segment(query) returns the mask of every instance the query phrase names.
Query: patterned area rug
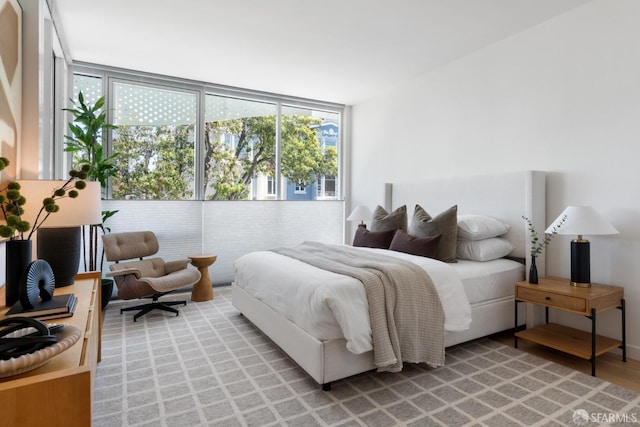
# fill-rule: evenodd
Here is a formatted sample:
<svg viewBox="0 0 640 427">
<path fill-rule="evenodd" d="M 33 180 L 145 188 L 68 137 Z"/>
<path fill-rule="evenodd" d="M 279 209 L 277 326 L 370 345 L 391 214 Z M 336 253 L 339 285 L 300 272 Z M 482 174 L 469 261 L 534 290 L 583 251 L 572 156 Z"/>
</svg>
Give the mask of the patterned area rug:
<svg viewBox="0 0 640 427">
<path fill-rule="evenodd" d="M 446 366 L 434 369 L 421 365 L 406 365 L 401 373 L 367 373 L 333 383 L 331 391 L 326 392 L 232 307 L 230 288 L 216 289 L 214 301 L 196 303 L 189 301 L 178 318 L 161 312 L 145 315 L 134 324 L 131 313 L 119 314 L 119 303 L 111 303 L 106 310 L 102 346 L 102 359 L 97 372 L 93 421 L 94 426 L 477 426 L 523 426 L 620 425 L 640 422 L 640 394 L 514 349 L 488 339 L 481 339 L 447 349 Z M 175 295 L 175 299 L 189 299 L 189 295 Z"/>
</svg>

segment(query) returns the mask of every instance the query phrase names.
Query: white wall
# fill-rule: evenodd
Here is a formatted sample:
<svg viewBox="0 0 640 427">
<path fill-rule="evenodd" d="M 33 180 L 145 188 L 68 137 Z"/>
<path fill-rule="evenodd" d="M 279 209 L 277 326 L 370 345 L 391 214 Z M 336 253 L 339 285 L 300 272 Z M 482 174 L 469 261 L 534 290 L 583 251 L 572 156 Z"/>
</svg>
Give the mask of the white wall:
<svg viewBox="0 0 640 427">
<path fill-rule="evenodd" d="M 350 193 L 352 206 L 383 204 L 383 183 L 418 178 L 484 174 L 498 171 L 547 170 L 547 219 L 549 224 L 567 205 L 592 205 L 621 232 L 615 236 L 591 236 L 591 281 L 624 286 L 628 309 L 627 318 L 628 343 L 631 357 L 640 359 L 640 212 L 640 142 L 640 2 L 632 0 L 596 0 L 566 14 L 475 53 L 410 82 L 401 84 L 391 92 L 354 106 Z M 547 249 L 547 274 L 569 277 L 569 236 L 558 236 Z M 599 316 L 598 333 L 620 337 L 620 316 L 617 309 Z M 588 327 L 587 319 L 564 314 L 558 316 L 561 322 L 584 328 Z"/>
</svg>

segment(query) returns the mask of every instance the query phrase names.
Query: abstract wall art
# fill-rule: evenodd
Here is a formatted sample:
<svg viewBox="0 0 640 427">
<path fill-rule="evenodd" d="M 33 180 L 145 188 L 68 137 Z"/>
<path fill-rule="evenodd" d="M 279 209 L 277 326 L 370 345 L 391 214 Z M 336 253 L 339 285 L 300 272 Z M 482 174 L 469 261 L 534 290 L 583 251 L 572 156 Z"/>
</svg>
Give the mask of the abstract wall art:
<svg viewBox="0 0 640 427">
<path fill-rule="evenodd" d="M 3 178 L 16 178 L 16 162 L 21 130 L 22 86 L 22 10 L 17 0 L 0 0 L 0 155 L 9 159 L 11 163 L 3 172 Z"/>
</svg>

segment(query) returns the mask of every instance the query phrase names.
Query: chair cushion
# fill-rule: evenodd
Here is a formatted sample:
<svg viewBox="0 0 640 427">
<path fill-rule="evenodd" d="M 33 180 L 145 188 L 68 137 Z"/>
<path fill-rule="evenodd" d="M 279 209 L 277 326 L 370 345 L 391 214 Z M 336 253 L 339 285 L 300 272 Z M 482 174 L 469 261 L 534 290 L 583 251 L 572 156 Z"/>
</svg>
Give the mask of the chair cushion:
<svg viewBox="0 0 640 427">
<path fill-rule="evenodd" d="M 160 258 L 150 258 L 148 259 L 112 264 L 110 267 L 111 271 L 116 271 L 131 268 L 139 269 L 141 277 L 159 277 L 166 274 L 164 264 L 166 263 Z"/>
<path fill-rule="evenodd" d="M 143 260 L 112 264 L 110 266 L 111 271 L 115 271 L 133 268 L 140 270 L 140 278 L 136 279 L 133 274 L 125 276 L 115 276 L 119 297 L 128 299 L 151 295 L 155 293 L 167 292 L 192 285 L 200 279 L 201 275 L 197 269 L 193 268 L 186 268 L 166 274 L 165 263 L 161 258 L 152 258 Z M 135 288 L 134 295 L 129 291 L 122 289 L 131 286 Z M 148 292 L 150 288 L 153 292 Z M 126 294 L 126 297 L 120 294 Z M 140 285 L 141 282 L 144 286 Z"/>
<path fill-rule="evenodd" d="M 150 231 L 116 233 L 106 234 L 102 236 L 106 259 L 109 261 L 119 261 L 131 259 L 138 259 L 156 254 L 159 250 L 159 243 L 154 233 Z"/>
<path fill-rule="evenodd" d="M 146 283 L 157 292 L 167 292 L 192 285 L 196 283 L 200 279 L 201 275 L 197 269 L 193 268 L 189 268 L 187 269 L 179 270 L 171 273 L 165 276 L 152 278 L 150 277 L 142 277 L 138 280 Z"/>
</svg>

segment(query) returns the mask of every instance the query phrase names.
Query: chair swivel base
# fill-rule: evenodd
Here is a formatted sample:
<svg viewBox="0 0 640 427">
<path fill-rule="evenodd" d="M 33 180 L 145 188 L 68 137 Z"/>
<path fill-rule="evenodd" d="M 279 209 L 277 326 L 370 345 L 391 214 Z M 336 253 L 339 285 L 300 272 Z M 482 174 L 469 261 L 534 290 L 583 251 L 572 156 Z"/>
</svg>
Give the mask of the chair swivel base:
<svg viewBox="0 0 640 427">
<path fill-rule="evenodd" d="M 169 312 L 174 313 L 179 317 L 179 311 L 171 306 L 178 305 L 185 305 L 186 307 L 187 301 L 165 301 L 161 302 L 154 299 L 151 303 L 143 304 L 130 307 L 123 308 L 119 309 L 121 314 L 126 311 L 132 311 L 141 310 L 134 315 L 134 322 L 136 322 L 139 317 L 148 313 L 154 310 L 160 310 Z"/>
</svg>

